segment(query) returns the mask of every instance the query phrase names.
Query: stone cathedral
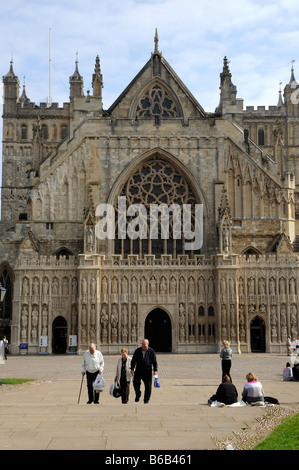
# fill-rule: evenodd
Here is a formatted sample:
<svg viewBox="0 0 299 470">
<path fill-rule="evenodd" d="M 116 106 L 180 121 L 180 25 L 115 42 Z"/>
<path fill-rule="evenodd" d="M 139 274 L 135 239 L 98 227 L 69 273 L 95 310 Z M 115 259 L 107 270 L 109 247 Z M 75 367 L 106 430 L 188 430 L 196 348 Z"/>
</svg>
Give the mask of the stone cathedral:
<svg viewBox="0 0 299 470">
<path fill-rule="evenodd" d="M 289 83 L 278 92 L 277 105 L 244 108 L 242 99 L 238 98 L 227 57 L 219 66 L 220 78 L 219 104 L 214 111 L 205 111 L 160 52 L 157 31 L 153 50 L 148 61 L 108 110 L 102 107 L 103 76 L 98 55 L 91 76 L 91 90 L 84 91 L 84 83 L 76 60 L 74 73 L 69 77 L 69 101 L 60 107 L 55 102 L 35 104 L 28 98 L 24 84 L 22 90 L 12 62 L 2 82 L 4 91 L 0 244 L 0 282 L 7 290 L 0 312 L 0 332 L 8 337 L 11 353 L 47 354 L 80 353 L 93 341 L 104 354 L 116 354 L 124 345 L 132 352 L 145 336 L 157 352 L 188 353 L 217 353 L 224 340 L 229 340 L 235 352 L 284 352 L 287 336 L 296 337 L 299 331 L 299 193 L 299 88 L 292 68 Z M 177 222 L 171 207 L 188 207 L 190 234 L 196 225 L 195 206 L 201 206 L 201 245 L 187 248 L 188 232 L 174 237 Z M 157 236 L 152 238 L 148 227 L 141 238 L 139 212 L 144 208 L 148 222 L 152 205 L 168 208 L 169 236 L 163 236 L 162 218 L 157 217 Z M 97 230 L 105 218 L 97 209 L 105 204 L 114 210 L 114 236 L 98 236 Z M 125 212 L 117 204 L 125 200 Z"/>
</svg>

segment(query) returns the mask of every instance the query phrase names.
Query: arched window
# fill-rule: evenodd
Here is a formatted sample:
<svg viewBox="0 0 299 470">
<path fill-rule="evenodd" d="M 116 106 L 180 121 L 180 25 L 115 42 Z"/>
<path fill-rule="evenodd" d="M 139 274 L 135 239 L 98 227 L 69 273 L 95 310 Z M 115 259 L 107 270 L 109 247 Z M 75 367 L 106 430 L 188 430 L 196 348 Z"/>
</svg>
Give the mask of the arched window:
<svg viewBox="0 0 299 470">
<path fill-rule="evenodd" d="M 46 125 L 43 125 L 42 128 L 42 133 L 43 139 L 46 139 L 44 140 L 48 139 L 48 130 Z"/>
<path fill-rule="evenodd" d="M 22 140 L 26 140 L 27 138 L 27 126 L 23 124 L 21 127 L 21 138 Z"/>
<path fill-rule="evenodd" d="M 61 137 L 63 141 L 67 136 L 67 127 L 66 125 L 62 125 L 61 128 Z"/>
<path fill-rule="evenodd" d="M 55 254 L 57 259 L 58 259 L 63 256 L 67 258 L 65 259 L 69 259 L 70 258 L 68 257 L 73 255 L 71 251 L 66 248 L 61 248 L 60 250 L 55 253 L 57 254 Z"/>
<path fill-rule="evenodd" d="M 204 307 L 202 306 L 200 306 L 198 310 L 198 315 L 200 316 L 204 316 Z"/>
<path fill-rule="evenodd" d="M 259 129 L 258 132 L 258 145 L 259 145 L 263 146 L 265 142 L 264 141 L 264 131 L 263 129 Z"/>
<path fill-rule="evenodd" d="M 195 196 L 192 186 L 171 162 L 157 155 L 143 163 L 131 176 L 123 186 L 118 196 L 125 201 L 125 211 L 118 208 L 118 199 L 115 203 L 116 219 L 116 230 L 114 248 L 115 253 L 126 257 L 130 254 L 136 254 L 142 257 L 146 254 L 152 254 L 159 258 L 163 255 L 169 254 L 175 257 L 179 254 L 186 254 L 192 257 L 194 253 L 198 254 L 201 250 L 191 251 L 185 250 L 185 237 L 186 233 L 183 229 L 184 216 L 190 221 L 190 231 L 195 233 L 195 205 L 200 203 Z M 129 206 L 132 213 L 128 214 Z M 189 207 L 190 213 L 186 214 Z M 192 241 L 189 236 L 188 242 Z M 141 207 L 138 212 L 137 207 Z"/>
<path fill-rule="evenodd" d="M 247 248 L 242 254 L 245 255 L 246 259 L 250 257 L 248 256 L 254 256 L 254 255 L 258 258 L 260 254 L 257 250 L 251 247 Z"/>
</svg>

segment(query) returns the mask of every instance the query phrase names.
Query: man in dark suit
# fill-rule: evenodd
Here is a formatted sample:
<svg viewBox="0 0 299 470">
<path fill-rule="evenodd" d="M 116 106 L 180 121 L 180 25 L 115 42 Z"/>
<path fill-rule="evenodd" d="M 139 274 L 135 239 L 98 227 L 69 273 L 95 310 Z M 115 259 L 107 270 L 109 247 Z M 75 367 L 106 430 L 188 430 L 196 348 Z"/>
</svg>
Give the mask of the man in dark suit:
<svg viewBox="0 0 299 470">
<path fill-rule="evenodd" d="M 152 369 L 155 375 L 157 374 L 158 366 L 155 352 L 149 345 L 149 341 L 143 338 L 141 347 L 137 348 L 134 353 L 132 358 L 131 365 L 131 373 L 133 376 L 133 384 L 136 396 L 134 401 L 138 402 L 140 398 L 141 394 L 140 387 L 142 379 L 145 387 L 144 396 L 144 403 L 148 403 L 150 399 L 151 394 L 152 382 Z"/>
</svg>

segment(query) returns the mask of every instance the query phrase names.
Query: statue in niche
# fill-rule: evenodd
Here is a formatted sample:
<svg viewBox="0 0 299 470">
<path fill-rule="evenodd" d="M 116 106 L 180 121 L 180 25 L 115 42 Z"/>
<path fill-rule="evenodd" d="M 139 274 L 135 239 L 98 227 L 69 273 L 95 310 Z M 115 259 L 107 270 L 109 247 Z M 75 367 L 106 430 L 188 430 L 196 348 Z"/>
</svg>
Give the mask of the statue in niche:
<svg viewBox="0 0 299 470">
<path fill-rule="evenodd" d="M 275 295 L 275 282 L 274 278 L 271 277 L 270 282 L 270 295 Z"/>
<path fill-rule="evenodd" d="M 67 278 L 64 278 L 62 282 L 62 295 L 68 295 L 69 291 L 68 280 Z"/>
<path fill-rule="evenodd" d="M 37 278 L 35 277 L 33 281 L 33 283 L 32 294 L 37 296 L 38 294 L 39 296 L 39 282 Z"/>
<path fill-rule="evenodd" d="M 179 309 L 179 323 L 180 327 L 179 331 L 180 337 L 180 341 L 185 341 L 185 309 L 183 304 L 181 303 L 180 302 Z"/>
<path fill-rule="evenodd" d="M 52 286 L 52 295 L 58 295 L 58 279 L 56 277 L 53 279 Z"/>
<path fill-rule="evenodd" d="M 170 294 L 176 294 L 176 281 L 174 277 L 171 277 L 170 282 Z"/>
<path fill-rule="evenodd" d="M 248 279 L 248 294 L 250 295 L 254 295 L 255 291 L 254 281 L 253 277 L 250 277 L 249 281 Z"/>
<path fill-rule="evenodd" d="M 292 277 L 290 280 L 290 295 L 294 295 L 296 294 L 295 285 L 295 279 Z"/>
<path fill-rule="evenodd" d="M 77 278 L 75 276 L 72 280 L 72 294 L 73 296 L 77 296 L 77 292 L 78 288 Z"/>
<path fill-rule="evenodd" d="M 137 307 L 134 303 L 131 308 L 131 327 L 132 325 L 131 338 L 132 342 L 135 342 L 137 338 Z"/>
<path fill-rule="evenodd" d="M 244 295 L 244 282 L 243 278 L 240 278 L 239 283 L 239 295 L 242 295 L 240 296 Z"/>
<path fill-rule="evenodd" d="M 122 294 L 127 294 L 127 280 L 124 276 L 121 281 L 121 288 Z"/>
<path fill-rule="evenodd" d="M 87 226 L 86 229 L 86 252 L 92 252 L 93 250 L 94 238 L 93 229 L 91 226 Z"/>
<path fill-rule="evenodd" d="M 36 343 L 37 341 L 37 334 L 38 316 L 38 311 L 36 306 L 35 305 L 31 314 L 31 339 L 32 343 Z"/>
<path fill-rule="evenodd" d="M 290 309 L 290 317 L 291 335 L 292 337 L 296 337 L 297 335 L 297 313 L 296 306 L 294 305 L 292 305 Z"/>
<path fill-rule="evenodd" d="M 108 293 L 108 284 L 107 279 L 105 276 L 102 281 L 102 294 L 104 295 Z"/>
<path fill-rule="evenodd" d="M 21 342 L 26 342 L 27 340 L 27 336 L 28 318 L 28 310 L 26 306 L 24 305 L 22 309 L 21 316 Z"/>
<path fill-rule="evenodd" d="M 27 277 L 26 276 L 23 280 L 22 291 L 22 295 L 24 296 L 28 296 L 29 294 L 29 282 Z"/>
<path fill-rule="evenodd" d="M 287 336 L 287 322 L 286 307 L 287 306 L 283 305 L 281 307 L 280 317 L 281 333 L 281 337 L 282 341 L 285 341 Z"/>
<path fill-rule="evenodd" d="M 135 277 L 133 277 L 131 287 L 131 293 L 134 297 L 135 296 L 137 295 L 137 281 Z"/>
<path fill-rule="evenodd" d="M 147 285 L 146 281 L 144 277 L 141 278 L 140 287 L 141 295 L 146 295 L 147 291 Z"/>
<path fill-rule="evenodd" d="M 194 336 L 194 332 L 195 318 L 194 306 L 192 305 L 190 305 L 188 309 L 188 320 L 190 331 L 190 335 L 193 339 Z"/>
<path fill-rule="evenodd" d="M 116 305 L 114 303 L 112 306 L 111 314 L 112 338 L 112 342 L 116 342 L 117 340 L 117 336 L 118 318 L 118 309 Z"/>
<path fill-rule="evenodd" d="M 42 320 L 42 334 L 43 336 L 47 336 L 48 330 L 48 310 L 47 305 L 43 305 L 42 310 L 42 317 L 41 322 Z"/>
<path fill-rule="evenodd" d="M 118 292 L 118 283 L 116 278 L 114 277 L 113 276 L 111 288 L 111 293 L 113 294 L 117 294 Z"/>
<path fill-rule="evenodd" d="M 192 277 L 189 278 L 188 287 L 188 293 L 190 296 L 194 296 L 195 292 L 195 287 L 194 278 Z"/>
<path fill-rule="evenodd" d="M 186 293 L 185 279 L 182 277 L 180 277 L 179 284 L 179 292 L 181 295 Z"/>
<path fill-rule="evenodd" d="M 96 281 L 95 277 L 92 277 L 91 282 L 91 288 L 90 286 L 91 293 L 91 297 L 94 298 L 95 298 L 96 294 Z"/>
<path fill-rule="evenodd" d="M 107 342 L 108 334 L 108 321 L 109 319 L 107 311 L 107 305 L 104 304 L 102 307 L 100 317 L 101 328 L 102 338 L 102 342 Z"/>
<path fill-rule="evenodd" d="M 285 280 L 282 276 L 279 280 L 279 291 L 280 295 L 285 295 L 286 291 L 285 293 Z"/>
<path fill-rule="evenodd" d="M 72 308 L 71 321 L 71 328 L 72 334 L 76 334 L 77 332 L 77 317 L 78 319 L 77 309 L 75 305 L 74 304 Z"/>
<path fill-rule="evenodd" d="M 154 276 L 152 276 L 150 280 L 150 293 L 151 295 L 155 295 L 157 291 L 157 284 L 156 280 Z"/>
<path fill-rule="evenodd" d="M 224 228 L 222 234 L 223 240 L 223 250 L 224 252 L 228 252 L 229 250 L 229 232 L 227 228 Z"/>
<path fill-rule="evenodd" d="M 273 342 L 276 342 L 277 340 L 277 318 L 276 307 L 272 305 L 271 310 L 270 320 L 271 322 L 271 338 Z"/>
<path fill-rule="evenodd" d="M 161 279 L 160 284 L 160 294 L 162 295 L 167 293 L 167 288 L 166 281 L 164 277 L 164 275 Z"/>
<path fill-rule="evenodd" d="M 259 281 L 259 294 L 261 295 L 265 295 L 265 282 L 264 278 L 260 278 Z"/>
<path fill-rule="evenodd" d="M 42 292 L 44 296 L 47 296 L 49 293 L 49 281 L 47 277 L 44 277 L 42 287 Z"/>
<path fill-rule="evenodd" d="M 86 305 L 84 304 L 82 305 L 81 320 L 81 326 L 85 327 L 87 324 L 87 316 Z"/>
</svg>

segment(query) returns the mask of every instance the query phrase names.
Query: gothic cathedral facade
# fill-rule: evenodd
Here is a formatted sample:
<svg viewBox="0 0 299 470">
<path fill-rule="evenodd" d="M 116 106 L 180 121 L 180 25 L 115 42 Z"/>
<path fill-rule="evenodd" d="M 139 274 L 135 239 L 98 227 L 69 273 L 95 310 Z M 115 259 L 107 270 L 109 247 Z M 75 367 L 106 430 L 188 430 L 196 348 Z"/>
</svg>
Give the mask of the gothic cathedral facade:
<svg viewBox="0 0 299 470">
<path fill-rule="evenodd" d="M 157 351 L 177 353 L 217 353 L 223 340 L 229 340 L 234 352 L 284 352 L 287 336 L 296 337 L 299 331 L 299 228 L 298 224 L 299 204 L 299 111 L 298 86 L 292 69 L 290 82 L 279 95 L 276 106 L 243 107 L 243 99 L 239 100 L 226 57 L 220 75 L 220 101 L 214 112 L 205 111 L 160 52 L 156 32 L 154 49 L 148 61 L 108 110 L 102 107 L 103 80 L 99 57 L 96 57 L 91 91 L 85 91 L 77 60 L 74 73 L 69 78 L 70 100 L 61 107 L 56 103 L 35 105 L 27 96 L 25 86 L 22 91 L 12 63 L 3 80 L 4 93 L 0 243 L 0 282 L 7 290 L 1 310 L 0 332 L 8 337 L 12 354 L 17 354 L 24 345 L 30 354 L 82 352 L 94 341 L 104 354 L 116 354 L 124 345 L 132 352 L 144 336 Z M 162 218 L 158 216 L 156 237 L 152 237 L 149 229 L 150 209 L 167 207 L 168 234 L 164 236 Z M 176 221 L 173 206 L 189 208 L 189 230 L 175 237 Z M 115 223 L 111 234 L 108 228 L 108 221 L 98 209 L 103 206 L 111 209 Z M 187 242 L 196 231 L 197 224 L 201 235 L 200 247 Z M 200 224 L 195 211 L 196 206 L 201 208 Z M 145 226 L 138 216 L 145 211 Z M 105 222 L 107 230 L 98 235 Z"/>
</svg>

